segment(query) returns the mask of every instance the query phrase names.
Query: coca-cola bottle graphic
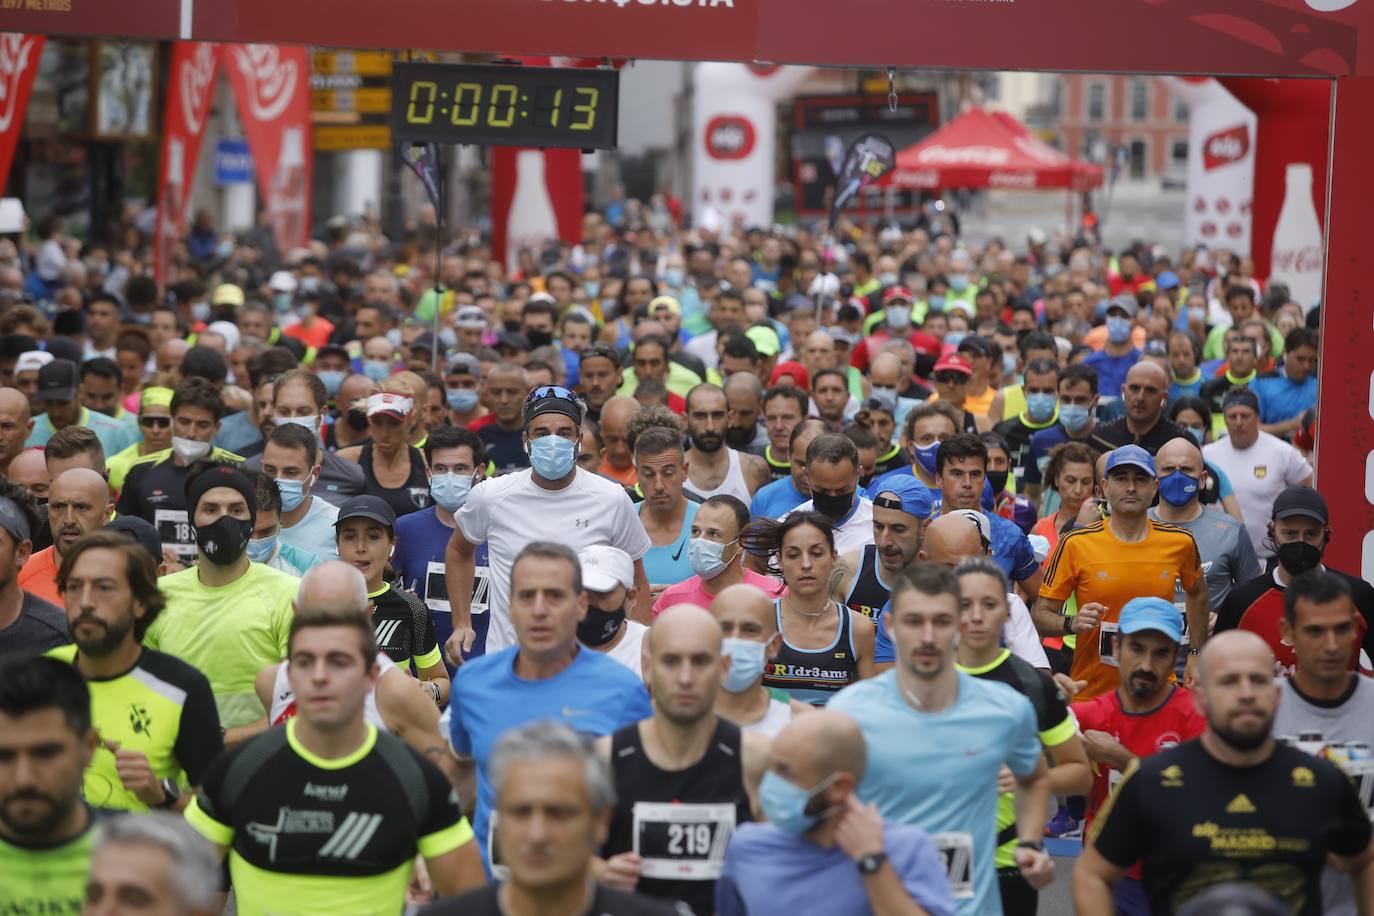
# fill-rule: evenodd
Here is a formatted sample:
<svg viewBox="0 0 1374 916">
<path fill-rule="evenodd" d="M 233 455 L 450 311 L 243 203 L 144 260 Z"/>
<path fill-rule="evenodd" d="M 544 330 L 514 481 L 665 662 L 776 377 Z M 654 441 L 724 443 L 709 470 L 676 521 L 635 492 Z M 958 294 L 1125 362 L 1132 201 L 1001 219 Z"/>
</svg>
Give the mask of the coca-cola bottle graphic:
<svg viewBox="0 0 1374 916">
<path fill-rule="evenodd" d="M 1270 275 L 1272 280 L 1284 283 L 1289 289 L 1291 299 L 1310 310 L 1320 298 L 1323 273 L 1323 242 L 1321 225 L 1315 208 L 1312 190 L 1313 174 L 1311 165 L 1303 163 L 1292 163 L 1287 166 L 1285 196 L 1273 237 Z"/>
<path fill-rule="evenodd" d="M 303 130 L 297 126 L 283 129 L 281 149 L 270 186 L 268 207 L 276 241 L 280 251 L 284 253 L 307 242 L 308 224 Z"/>
<path fill-rule="evenodd" d="M 558 237 L 557 216 L 547 183 L 545 153 L 541 150 L 522 149 L 516 153 L 516 184 L 507 221 L 507 258 L 509 268 L 514 269 L 521 248 L 532 248 L 537 251 L 544 241 Z"/>
<path fill-rule="evenodd" d="M 170 137 L 167 144 L 166 181 L 158 208 L 155 270 L 159 280 L 169 283 L 171 265 L 181 232 L 181 217 L 185 198 L 183 182 L 185 153 L 182 139 Z"/>
</svg>

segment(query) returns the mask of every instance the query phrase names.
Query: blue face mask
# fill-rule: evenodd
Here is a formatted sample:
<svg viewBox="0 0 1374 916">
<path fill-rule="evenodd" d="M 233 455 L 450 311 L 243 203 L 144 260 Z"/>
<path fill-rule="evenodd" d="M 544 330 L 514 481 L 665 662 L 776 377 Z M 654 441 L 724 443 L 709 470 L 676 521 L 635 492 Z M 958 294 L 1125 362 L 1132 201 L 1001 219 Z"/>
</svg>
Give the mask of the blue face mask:
<svg viewBox="0 0 1374 916">
<path fill-rule="evenodd" d="M 389 362 L 373 361 L 367 361 L 363 363 L 362 372 L 367 378 L 374 382 L 381 382 L 390 376 L 391 372 L 391 366 Z"/>
<path fill-rule="evenodd" d="M 402 346 L 402 334 L 400 329 L 394 328 L 386 332 L 385 336 L 392 345 L 398 348 Z"/>
<path fill-rule="evenodd" d="M 958 274 L 948 276 L 950 288 L 957 292 L 961 292 L 967 289 L 970 281 L 968 275 Z"/>
<path fill-rule="evenodd" d="M 309 478 L 305 481 L 289 480 L 277 478 L 276 482 L 281 495 L 283 511 L 290 512 L 298 508 L 305 498 L 305 486 L 309 482 Z"/>
<path fill-rule="evenodd" d="M 210 318 L 212 309 L 210 303 L 206 302 L 193 302 L 190 308 L 191 318 L 198 322 L 202 322 L 206 321 Z"/>
<path fill-rule="evenodd" d="M 596 281 L 584 281 L 583 287 L 587 295 L 590 299 L 595 299 L 598 297 L 600 290 L 600 283 Z"/>
<path fill-rule="evenodd" d="M 279 313 L 284 314 L 290 311 L 293 303 L 293 293 L 281 292 L 275 294 L 273 298 L 273 305 L 275 310 Z"/>
<path fill-rule="evenodd" d="M 449 408 L 460 413 L 468 413 L 477 407 L 479 399 L 478 391 L 474 389 L 447 389 L 446 394 L 446 401 Z"/>
<path fill-rule="evenodd" d="M 457 343 L 456 331 L 451 328 L 446 327 L 440 329 L 439 336 L 441 346 L 445 351 L 456 347 Z"/>
<path fill-rule="evenodd" d="M 430 482 L 430 492 L 435 503 L 448 512 L 455 512 L 464 505 L 473 485 L 473 475 L 450 473 L 432 475 Z"/>
<path fill-rule="evenodd" d="M 560 480 L 574 469 L 576 449 L 574 443 L 560 436 L 549 435 L 533 439 L 529 444 L 529 455 L 534 472 L 544 479 L 550 481 Z"/>
<path fill-rule="evenodd" d="M 725 638 L 722 642 L 722 654 L 731 659 L 731 666 L 723 684 L 724 689 L 732 693 L 741 693 L 753 686 L 762 675 L 766 659 L 767 643 L 737 638 Z"/>
<path fill-rule="evenodd" d="M 962 331 L 948 331 L 943 339 L 943 343 L 948 346 L 956 347 L 968 336 L 968 332 Z"/>
<path fill-rule="evenodd" d="M 664 275 L 664 280 L 668 286 L 676 289 L 681 288 L 685 281 L 685 272 L 683 268 L 670 267 L 665 270 Z"/>
<path fill-rule="evenodd" d="M 770 769 L 764 775 L 758 791 L 759 802 L 769 823 L 791 834 L 802 835 L 830 811 L 807 814 L 806 808 L 812 798 L 831 784 L 838 774 L 832 774 L 811 790 L 803 789 L 782 778 Z"/>
<path fill-rule="evenodd" d="M 1180 470 L 1163 477 L 1159 482 L 1159 496 L 1172 506 L 1179 507 L 1187 505 L 1198 496 L 1199 488 L 1199 479 L 1191 476 Z"/>
<path fill-rule="evenodd" d="M 1086 428 L 1091 419 L 1090 411 L 1087 405 L 1061 404 L 1059 408 L 1059 421 L 1068 432 L 1073 433 L 1079 432 Z"/>
<path fill-rule="evenodd" d="M 941 311 L 945 308 L 946 298 L 944 295 L 935 294 L 928 297 L 927 302 L 929 309 L 937 311 Z"/>
<path fill-rule="evenodd" d="M 711 579 L 718 575 L 726 569 L 728 564 L 723 558 L 724 549 L 728 545 L 708 540 L 704 538 L 695 538 L 690 540 L 688 547 L 688 559 L 693 572 L 703 579 Z"/>
<path fill-rule="evenodd" d="M 1058 402 L 1056 396 L 1051 393 L 1034 393 L 1026 395 L 1027 415 L 1032 422 L 1039 423 L 1047 422 L 1053 415 Z"/>
<path fill-rule="evenodd" d="M 1002 367 L 1004 375 L 1010 375 L 1016 372 L 1018 362 L 1016 354 L 1004 352 L 1002 356 Z"/>
<path fill-rule="evenodd" d="M 886 307 L 884 311 L 886 323 L 889 328 L 894 329 L 905 327 L 911 323 L 911 307 L 904 304 L 900 305 L 894 304 Z"/>
<path fill-rule="evenodd" d="M 1193 437 L 1198 445 L 1203 446 L 1205 434 L 1205 429 L 1201 427 L 1196 428 L 1187 428 L 1187 432 Z"/>
<path fill-rule="evenodd" d="M 1106 319 L 1107 332 L 1109 341 L 1114 344 L 1121 344 L 1127 342 L 1131 337 L 1134 323 L 1127 317 L 1115 315 L 1109 315 Z"/>
<path fill-rule="evenodd" d="M 249 539 L 247 549 L 247 555 L 250 561 L 262 563 L 268 561 L 276 547 L 279 537 L 279 531 L 268 538 L 258 538 Z"/>
<path fill-rule="evenodd" d="M 342 371 L 322 370 L 317 373 L 317 376 L 324 385 L 328 396 L 332 398 L 337 395 L 348 373 Z"/>
<path fill-rule="evenodd" d="M 926 446 L 916 446 L 913 451 L 917 464 L 929 475 L 934 476 L 936 472 L 936 457 L 939 446 L 938 441 Z"/>
</svg>

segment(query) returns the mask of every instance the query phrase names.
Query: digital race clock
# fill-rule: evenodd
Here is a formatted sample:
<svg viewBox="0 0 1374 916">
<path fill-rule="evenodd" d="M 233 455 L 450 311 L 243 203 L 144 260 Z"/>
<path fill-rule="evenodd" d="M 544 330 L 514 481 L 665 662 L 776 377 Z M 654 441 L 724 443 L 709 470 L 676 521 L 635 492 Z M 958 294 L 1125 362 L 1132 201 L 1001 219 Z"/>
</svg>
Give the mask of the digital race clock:
<svg viewBox="0 0 1374 916">
<path fill-rule="evenodd" d="M 391 123 L 394 141 L 541 147 L 614 148 L 617 142 L 618 116 L 618 71 L 610 69 L 546 68 L 518 66 L 395 62 L 393 72 Z"/>
</svg>

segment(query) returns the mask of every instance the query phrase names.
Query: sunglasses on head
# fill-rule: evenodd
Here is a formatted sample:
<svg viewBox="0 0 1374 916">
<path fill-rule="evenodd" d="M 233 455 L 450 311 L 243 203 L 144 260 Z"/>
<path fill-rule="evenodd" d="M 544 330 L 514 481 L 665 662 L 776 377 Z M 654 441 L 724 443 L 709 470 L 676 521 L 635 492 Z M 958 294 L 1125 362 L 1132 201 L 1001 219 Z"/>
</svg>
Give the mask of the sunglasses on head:
<svg viewBox="0 0 1374 916">
<path fill-rule="evenodd" d="M 158 416 L 141 416 L 138 421 L 140 426 L 152 428 L 168 428 L 171 424 L 171 418 Z"/>
<path fill-rule="evenodd" d="M 539 401 L 552 398 L 578 403 L 578 395 L 570 389 L 562 386 L 552 385 L 535 387 L 527 396 L 525 403 L 527 406 Z"/>
</svg>

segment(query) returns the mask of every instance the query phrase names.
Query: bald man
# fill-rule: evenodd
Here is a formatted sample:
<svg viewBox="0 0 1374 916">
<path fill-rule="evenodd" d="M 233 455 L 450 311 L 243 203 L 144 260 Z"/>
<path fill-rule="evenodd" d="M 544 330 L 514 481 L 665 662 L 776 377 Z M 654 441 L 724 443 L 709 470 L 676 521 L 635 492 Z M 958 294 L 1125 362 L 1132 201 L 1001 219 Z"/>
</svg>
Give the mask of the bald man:
<svg viewBox="0 0 1374 916">
<path fill-rule="evenodd" d="M 727 400 L 727 421 L 724 441 L 731 448 L 760 455 L 769 442 L 767 431 L 759 421 L 762 410 L 763 387 L 757 375 L 752 372 L 735 372 L 724 380 L 722 387 Z"/>
<path fill-rule="evenodd" d="M 1126 415 L 1110 423 L 1096 425 L 1087 442 L 1100 451 L 1109 452 L 1122 445 L 1137 444 L 1153 455 L 1172 438 L 1189 435 L 1183 429 L 1164 417 L 1164 410 L 1167 403 L 1170 380 L 1167 372 L 1154 362 L 1142 361 L 1131 367 L 1120 389 L 1120 395 L 1124 402 Z M 1104 396 L 1109 396 L 1112 392 L 1104 385 L 1101 390 Z"/>
<path fill-rule="evenodd" d="M 921 827 L 886 823 L 874 806 L 861 804 L 854 793 L 866 770 L 867 754 L 863 735 L 854 719 L 837 711 L 819 710 L 792 721 L 774 739 L 764 780 L 763 803 L 768 822 L 742 825 L 731 839 L 716 892 L 716 916 L 821 912 L 843 914 L 952 914 L 955 908 L 942 857 Z"/>
<path fill-rule="evenodd" d="M 722 654 L 729 662 L 729 669 L 715 699 L 714 710 L 717 716 L 738 726 L 746 732 L 755 732 L 772 739 L 796 714 L 816 708 L 790 698 L 786 691 L 764 687 L 762 683 L 765 666 L 776 657 L 781 648 L 781 640 L 772 599 L 761 589 L 746 582 L 724 588 L 712 602 L 710 610 L 719 625 L 722 637 Z"/>
<path fill-rule="evenodd" d="M 365 407 L 352 413 L 352 405 L 365 400 L 374 383 L 363 374 L 354 373 L 345 377 L 334 400 L 338 413 L 338 422 L 330 424 L 325 435 L 326 447 L 339 450 L 365 442 L 371 437 L 366 418 Z"/>
<path fill-rule="evenodd" d="M 644 675 L 654 702 L 652 716 L 597 740 L 596 751 L 612 768 L 618 798 L 603 851 L 607 856 L 601 881 L 614 887 L 686 903 L 696 914 L 711 914 L 726 841 L 738 825 L 755 819 L 757 791 L 767 761 L 768 741 L 762 734 L 743 731 L 714 713 L 716 693 L 731 664 L 722 655 L 722 630 L 708 610 L 686 603 L 669 609 L 656 619 L 645 640 Z"/>
<path fill-rule="evenodd" d="M 428 401 L 428 385 L 418 373 L 407 369 L 396 374 L 396 378 L 400 379 L 412 388 L 415 404 L 422 408 L 416 411 L 409 439 L 410 444 L 418 448 L 422 446 L 427 436 L 428 431 L 425 425 L 425 413 L 424 406 Z"/>
<path fill-rule="evenodd" d="M 935 563 L 952 569 L 967 557 L 990 555 L 986 515 L 976 510 L 954 510 L 931 521 L 925 528 L 923 545 L 916 555 L 918 561 Z M 1050 665 L 1026 604 L 1014 590 L 1008 593 L 1009 617 L 1003 629 L 1003 638 L 1008 649 L 1034 667 L 1049 672 Z M 894 647 L 880 618 L 875 641 L 875 664 L 880 673 L 891 667 L 895 660 Z M 882 609 L 885 615 L 890 608 L 890 603 Z"/>
<path fill-rule="evenodd" d="M 157 348 L 155 354 L 156 368 L 159 373 L 172 373 L 178 381 L 181 377 L 180 370 L 183 361 L 191 345 L 185 340 L 178 338 L 174 338 L 165 342 Z"/>
<path fill-rule="evenodd" d="M 0 474 L 8 476 L 10 463 L 21 452 L 34 424 L 27 397 L 15 388 L 0 388 Z"/>
<path fill-rule="evenodd" d="M 1125 773 L 1110 804 L 1099 815 L 1073 873 L 1074 899 L 1079 913 L 1111 912 L 1111 889 L 1135 861 L 1144 861 L 1144 888 L 1152 913 L 1170 913 L 1213 885 L 1231 881 L 1251 882 L 1279 898 L 1290 913 L 1312 916 L 1322 913 L 1321 873 L 1329 854 L 1351 881 L 1358 911 L 1367 914 L 1374 903 L 1374 839 L 1369 814 L 1354 784 L 1334 763 L 1277 741 L 1270 732 L 1280 693 L 1273 680 L 1274 656 L 1260 636 L 1239 630 L 1218 634 L 1203 647 L 1197 667 L 1193 698 L 1208 722 L 1201 738 L 1142 759 Z"/>
<path fill-rule="evenodd" d="M 383 651 L 376 658 L 381 672 L 364 713 L 366 719 L 380 730 L 395 735 L 440 768 L 457 789 L 459 774 L 456 759 L 440 732 L 440 713 L 427 691 L 416 689 L 417 681 L 395 665 Z M 353 611 L 371 620 L 365 578 L 352 564 L 330 559 L 306 571 L 293 607 L 297 613 Z M 295 696 L 288 679 L 289 660 L 265 667 L 255 679 L 255 689 L 273 727 L 283 724 L 296 714 Z"/>
<path fill-rule="evenodd" d="M 12 481 L 26 487 L 40 505 L 46 503 L 49 493 L 50 480 L 42 448 L 33 448 L 23 450 L 11 460 L 6 476 Z"/>
<path fill-rule="evenodd" d="M 628 487 L 634 487 L 637 482 L 632 450 L 627 440 L 627 429 L 629 422 L 640 409 L 640 404 L 634 397 L 618 395 L 607 400 L 601 411 L 601 427 L 605 460 L 597 472 Z"/>
<path fill-rule="evenodd" d="M 71 468 L 53 478 L 49 491 L 48 518 L 53 544 L 32 554 L 18 574 L 20 588 L 49 602 L 62 605 L 62 598 L 57 586 L 57 573 L 63 558 L 74 543 L 87 533 L 102 528 L 114 512 L 114 503 L 107 482 L 98 472 L 85 468 Z"/>
</svg>

